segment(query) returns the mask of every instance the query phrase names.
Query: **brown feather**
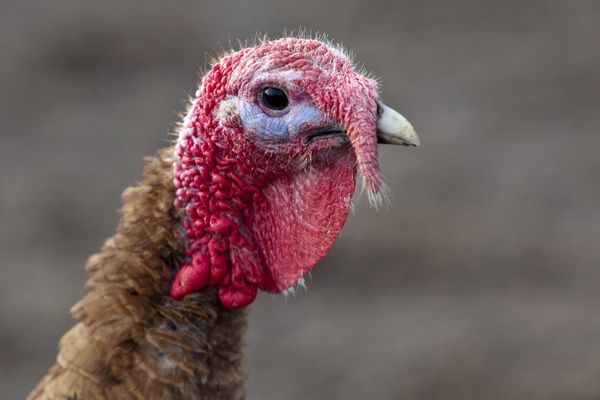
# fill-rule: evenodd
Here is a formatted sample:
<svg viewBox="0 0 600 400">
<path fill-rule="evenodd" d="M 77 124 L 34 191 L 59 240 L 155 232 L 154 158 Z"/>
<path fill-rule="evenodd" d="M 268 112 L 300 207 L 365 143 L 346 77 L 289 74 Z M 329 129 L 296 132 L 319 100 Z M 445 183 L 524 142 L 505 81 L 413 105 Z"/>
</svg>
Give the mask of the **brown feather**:
<svg viewBox="0 0 600 400">
<path fill-rule="evenodd" d="M 78 323 L 61 338 L 56 363 L 29 396 L 30 400 L 56 399 L 240 399 L 244 397 L 243 386 L 246 375 L 243 364 L 243 335 L 246 329 L 246 313 L 244 309 L 228 310 L 220 305 L 214 289 L 210 288 L 174 302 L 168 295 L 168 289 L 181 260 L 180 217 L 173 207 L 173 190 L 171 181 L 172 149 L 164 149 L 155 157 L 146 159 L 143 181 L 137 186 L 126 189 L 123 194 L 122 218 L 115 235 L 106 241 L 101 252 L 90 257 L 86 266 L 90 278 L 86 284 L 87 294 L 71 310 Z"/>
</svg>

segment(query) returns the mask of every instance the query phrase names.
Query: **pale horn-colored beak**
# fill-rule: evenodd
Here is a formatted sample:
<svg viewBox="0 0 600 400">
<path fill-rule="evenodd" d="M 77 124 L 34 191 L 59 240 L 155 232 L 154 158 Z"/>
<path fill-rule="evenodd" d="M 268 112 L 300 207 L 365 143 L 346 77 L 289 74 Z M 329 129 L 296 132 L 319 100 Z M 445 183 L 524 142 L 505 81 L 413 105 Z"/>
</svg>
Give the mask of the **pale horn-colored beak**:
<svg viewBox="0 0 600 400">
<path fill-rule="evenodd" d="M 377 131 L 378 143 L 391 144 L 410 146 L 420 146 L 420 140 L 413 127 L 407 119 L 399 113 L 381 102 L 380 101 L 378 110 Z"/>
</svg>

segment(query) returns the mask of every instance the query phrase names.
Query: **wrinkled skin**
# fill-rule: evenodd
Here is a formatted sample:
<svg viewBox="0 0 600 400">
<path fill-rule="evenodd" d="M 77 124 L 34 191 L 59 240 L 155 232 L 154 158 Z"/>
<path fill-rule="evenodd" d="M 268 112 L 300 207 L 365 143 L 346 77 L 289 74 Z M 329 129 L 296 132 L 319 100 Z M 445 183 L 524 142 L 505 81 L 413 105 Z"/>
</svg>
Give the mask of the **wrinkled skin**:
<svg viewBox="0 0 600 400">
<path fill-rule="evenodd" d="M 375 142 L 418 145 L 418 137 L 401 115 L 379 102 L 375 82 L 358 74 L 343 53 L 318 41 L 286 38 L 245 49 L 222 58 L 204 78 L 179 132 L 177 144 L 146 160 L 143 181 L 123 192 L 123 216 L 115 234 L 105 242 L 101 252 L 90 257 L 86 267 L 90 275 L 85 296 L 71 310 L 78 323 L 62 337 L 56 362 L 27 399 L 36 400 L 75 399 L 187 399 L 240 400 L 244 398 L 243 336 L 247 325 L 245 306 L 253 301 L 258 289 L 277 293 L 296 283 L 329 250 L 347 218 L 358 166 L 369 194 L 376 194 L 381 187 Z M 267 85 L 285 94 L 286 102 L 282 107 L 270 108 L 261 94 Z"/>
<path fill-rule="evenodd" d="M 379 98 L 376 82 L 361 75 L 343 53 L 319 41 L 293 38 L 284 38 L 223 57 L 205 77 L 181 129 L 176 150 L 178 160 L 174 167 L 176 194 L 175 206 L 187 210 L 184 222 L 187 259 L 174 280 L 171 290 L 172 297 L 177 298 L 211 285 L 218 286 L 221 303 L 230 308 L 246 306 L 254 300 L 258 289 L 270 292 L 280 292 L 298 282 L 329 250 L 339 233 L 347 217 L 355 185 L 356 165 L 360 170 L 369 193 L 377 193 L 381 185 L 377 155 L 376 121 Z M 284 92 L 290 103 L 282 110 L 271 110 L 260 95 L 265 87 L 274 87 Z M 318 132 L 335 127 L 344 131 L 342 135 L 315 136 Z"/>
</svg>

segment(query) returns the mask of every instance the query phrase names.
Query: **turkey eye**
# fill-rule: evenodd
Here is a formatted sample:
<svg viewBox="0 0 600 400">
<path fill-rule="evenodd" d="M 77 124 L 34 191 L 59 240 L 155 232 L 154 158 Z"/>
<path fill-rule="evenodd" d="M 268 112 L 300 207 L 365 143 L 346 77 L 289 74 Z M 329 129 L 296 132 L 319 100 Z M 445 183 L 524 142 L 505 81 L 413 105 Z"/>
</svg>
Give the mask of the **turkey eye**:
<svg viewBox="0 0 600 400">
<path fill-rule="evenodd" d="M 261 97 L 262 101 L 267 108 L 274 110 L 283 110 L 288 106 L 289 102 L 285 92 L 280 89 L 272 87 L 267 87 L 262 90 Z"/>
</svg>

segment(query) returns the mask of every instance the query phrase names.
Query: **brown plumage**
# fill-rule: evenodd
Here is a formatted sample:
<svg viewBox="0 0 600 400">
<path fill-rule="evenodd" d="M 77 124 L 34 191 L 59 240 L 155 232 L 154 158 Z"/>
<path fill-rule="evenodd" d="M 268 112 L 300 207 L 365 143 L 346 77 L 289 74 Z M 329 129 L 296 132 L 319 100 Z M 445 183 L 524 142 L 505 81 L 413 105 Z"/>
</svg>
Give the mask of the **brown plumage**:
<svg viewBox="0 0 600 400">
<path fill-rule="evenodd" d="M 347 219 L 358 166 L 372 201 L 379 200 L 384 187 L 379 175 L 377 143 L 417 145 L 419 140 L 405 118 L 379 101 L 377 82 L 359 73 L 343 52 L 317 40 L 284 38 L 224 56 L 209 70 L 179 129 L 176 145 L 147 160 L 142 183 L 123 192 L 123 217 L 115 235 L 106 242 L 100 254 L 90 257 L 86 268 L 90 274 L 85 297 L 71 309 L 78 323 L 62 337 L 57 361 L 30 396 L 30 400 L 55 399 L 242 399 L 244 378 L 242 338 L 246 329 L 246 306 L 255 299 L 258 289 L 276 294 L 296 285 L 327 252 Z"/>
<path fill-rule="evenodd" d="M 172 149 L 166 149 L 146 161 L 143 181 L 137 186 L 126 189 L 123 194 L 123 217 L 115 235 L 106 241 L 101 252 L 90 257 L 86 267 L 91 276 L 87 284 L 88 294 L 72 308 L 72 313 L 79 322 L 61 338 L 56 363 L 27 399 L 33 400 L 52 399 L 242 399 L 245 374 L 243 363 L 242 337 L 246 329 L 246 309 L 225 309 L 219 302 L 213 287 L 176 301 L 168 296 L 169 288 L 182 253 L 182 245 L 178 238 L 179 214 L 173 207 L 172 168 Z"/>
</svg>

